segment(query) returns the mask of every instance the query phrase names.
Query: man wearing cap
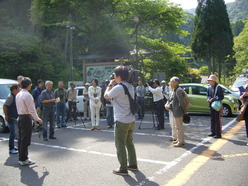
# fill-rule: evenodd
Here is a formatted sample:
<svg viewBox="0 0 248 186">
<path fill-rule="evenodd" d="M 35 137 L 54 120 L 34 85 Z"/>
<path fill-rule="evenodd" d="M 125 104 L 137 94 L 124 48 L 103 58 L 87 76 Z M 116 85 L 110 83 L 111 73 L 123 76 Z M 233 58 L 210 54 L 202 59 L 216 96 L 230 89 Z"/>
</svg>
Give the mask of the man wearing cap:
<svg viewBox="0 0 248 186">
<path fill-rule="evenodd" d="M 179 83 L 180 81 L 178 77 L 172 77 L 170 81 L 170 84 L 172 89 L 171 102 L 168 106 L 168 104 L 166 104 L 166 108 L 167 110 L 171 110 L 173 114 L 173 124 L 175 124 L 176 130 L 177 140 L 172 142 L 175 144 L 174 147 L 183 147 L 185 143 L 184 138 L 183 118 L 183 116 L 187 111 L 186 103 L 185 98 L 185 94 L 183 89 L 179 87 Z"/>
<path fill-rule="evenodd" d="M 211 134 L 209 135 L 208 136 L 216 138 L 221 138 L 221 126 L 222 128 L 221 120 L 221 116 L 222 110 L 221 108 L 218 112 L 214 109 L 213 109 L 211 104 L 215 101 L 220 101 L 224 99 L 224 96 L 222 88 L 217 84 L 217 78 L 215 75 L 211 75 L 208 79 L 208 81 L 210 85 L 208 88 L 207 95 L 207 100 L 209 103 L 210 110 L 211 124 Z"/>
<path fill-rule="evenodd" d="M 83 102 L 84 100 L 84 120 L 87 120 L 88 116 L 90 119 L 90 110 L 89 101 L 89 97 L 88 90 L 90 85 L 89 83 L 85 83 L 85 87 L 83 91 L 84 98 Z"/>
<path fill-rule="evenodd" d="M 170 90 L 169 86 L 166 85 L 166 81 L 164 80 L 162 80 L 161 82 L 162 88 L 161 86 L 162 90 L 162 91 L 165 102 L 166 103 L 169 97 Z M 167 109 L 165 112 L 166 117 L 169 118 L 169 112 Z"/>
<path fill-rule="evenodd" d="M 66 122 L 69 120 L 71 120 L 72 116 L 75 121 L 77 118 L 76 114 L 76 110 L 75 110 L 77 105 L 76 100 L 77 102 L 77 90 L 75 89 L 75 85 L 72 81 L 70 84 L 70 88 L 68 88 L 67 93 L 68 104 L 69 110 L 68 110 Z"/>
<path fill-rule="evenodd" d="M 140 108 L 138 112 L 138 119 L 143 119 L 144 115 L 144 103 L 146 90 L 140 79 L 138 82 L 138 86 L 136 88 L 136 101 L 140 106 Z"/>
</svg>

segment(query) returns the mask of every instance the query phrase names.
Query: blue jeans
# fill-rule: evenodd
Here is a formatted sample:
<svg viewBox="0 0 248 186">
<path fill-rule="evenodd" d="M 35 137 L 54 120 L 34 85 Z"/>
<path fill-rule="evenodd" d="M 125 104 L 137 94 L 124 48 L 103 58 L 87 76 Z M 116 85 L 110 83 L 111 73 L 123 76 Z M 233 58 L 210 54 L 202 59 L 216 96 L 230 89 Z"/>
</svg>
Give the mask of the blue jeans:
<svg viewBox="0 0 248 186">
<path fill-rule="evenodd" d="M 16 136 L 16 132 L 15 128 L 16 130 L 17 121 L 12 119 L 9 119 L 8 123 L 10 132 L 9 139 L 9 150 L 15 149 L 14 148 L 14 140 Z"/>
<path fill-rule="evenodd" d="M 106 115 L 107 125 L 112 126 L 114 125 L 114 120 L 113 111 L 113 107 L 109 106 L 106 106 Z"/>
<path fill-rule="evenodd" d="M 60 103 L 56 103 L 56 116 L 57 126 L 63 126 L 65 124 L 65 120 L 66 108 L 65 102 L 58 102 Z M 61 119 L 60 117 L 61 114 Z"/>
<path fill-rule="evenodd" d="M 54 135 L 55 122 L 54 121 L 54 109 L 52 108 L 48 108 L 44 107 L 43 110 L 42 115 L 42 119 L 43 123 L 42 121 L 43 138 L 47 138 L 47 124 L 49 120 L 50 126 L 49 132 L 49 137 L 53 137 Z"/>
</svg>

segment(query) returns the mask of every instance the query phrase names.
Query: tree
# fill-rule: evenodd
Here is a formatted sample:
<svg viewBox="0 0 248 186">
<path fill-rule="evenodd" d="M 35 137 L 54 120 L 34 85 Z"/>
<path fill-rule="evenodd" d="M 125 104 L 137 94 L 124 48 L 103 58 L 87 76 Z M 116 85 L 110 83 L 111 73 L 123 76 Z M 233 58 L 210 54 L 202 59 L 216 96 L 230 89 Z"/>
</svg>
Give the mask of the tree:
<svg viewBox="0 0 248 186">
<path fill-rule="evenodd" d="M 235 74 L 239 75 L 242 71 L 244 68 L 248 69 L 248 39 L 247 41 L 248 35 L 248 21 L 245 21 L 245 26 L 243 30 L 239 35 L 239 36 L 235 38 L 234 43 L 234 48 L 235 52 L 236 52 L 234 57 L 236 58 L 237 62 L 237 63 L 234 70 Z"/>
<path fill-rule="evenodd" d="M 233 66 L 233 62 L 231 61 L 233 54 L 233 49 L 232 51 L 233 43 L 233 36 L 230 28 L 230 24 L 224 0 L 198 0 L 198 5 L 196 11 L 194 26 L 194 31 L 192 35 L 191 46 L 193 52 L 194 58 L 204 59 L 208 64 L 209 70 L 209 74 L 212 73 L 218 72 L 219 80 L 221 77 L 222 67 L 229 68 Z"/>
<path fill-rule="evenodd" d="M 233 23 L 231 23 L 231 26 L 232 32 L 234 36 L 235 37 L 239 35 L 242 31 L 244 27 L 245 23 L 243 21 L 239 20 Z"/>
</svg>

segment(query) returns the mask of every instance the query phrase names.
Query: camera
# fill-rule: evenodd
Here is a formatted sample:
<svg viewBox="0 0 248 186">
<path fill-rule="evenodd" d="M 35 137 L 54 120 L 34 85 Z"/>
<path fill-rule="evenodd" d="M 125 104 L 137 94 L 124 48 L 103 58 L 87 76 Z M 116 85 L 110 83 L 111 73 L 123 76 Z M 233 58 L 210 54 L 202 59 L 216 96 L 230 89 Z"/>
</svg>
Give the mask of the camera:
<svg viewBox="0 0 248 186">
<path fill-rule="evenodd" d="M 147 83 L 151 88 L 153 86 L 154 82 L 153 80 L 148 80 L 146 84 L 143 86 L 147 87 Z"/>
</svg>

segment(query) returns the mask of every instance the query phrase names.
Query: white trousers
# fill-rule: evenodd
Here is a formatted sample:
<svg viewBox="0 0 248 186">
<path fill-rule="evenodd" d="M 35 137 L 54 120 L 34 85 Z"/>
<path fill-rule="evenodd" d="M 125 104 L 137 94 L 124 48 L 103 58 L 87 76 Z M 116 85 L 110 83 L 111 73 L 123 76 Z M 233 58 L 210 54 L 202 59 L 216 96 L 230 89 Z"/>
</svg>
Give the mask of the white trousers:
<svg viewBox="0 0 248 186">
<path fill-rule="evenodd" d="M 100 116 L 100 108 L 97 107 L 91 104 L 90 103 L 91 118 L 92 126 L 94 127 L 95 126 L 99 126 Z"/>
</svg>

